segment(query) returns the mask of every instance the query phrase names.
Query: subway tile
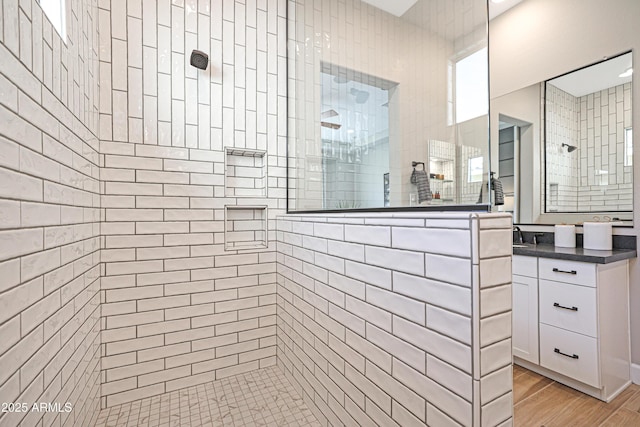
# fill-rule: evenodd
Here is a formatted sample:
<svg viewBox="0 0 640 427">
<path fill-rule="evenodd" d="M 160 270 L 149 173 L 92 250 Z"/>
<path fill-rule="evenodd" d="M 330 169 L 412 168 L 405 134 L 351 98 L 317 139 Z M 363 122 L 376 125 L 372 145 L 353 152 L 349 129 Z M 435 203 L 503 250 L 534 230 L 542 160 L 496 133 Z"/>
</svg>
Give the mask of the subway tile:
<svg viewBox="0 0 640 427">
<path fill-rule="evenodd" d="M 471 293 L 470 289 L 420 277 L 393 271 L 393 292 L 411 297 L 421 301 L 463 314 L 467 315 L 471 315 Z"/>
<path fill-rule="evenodd" d="M 426 323 L 427 328 L 431 329 L 468 345 L 471 345 L 472 334 L 471 329 L 471 319 L 467 317 L 445 310 L 427 304 L 426 315 L 427 320 Z"/>
<path fill-rule="evenodd" d="M 43 184 L 42 180 L 20 173 L 11 171 L 0 167 L 0 197 L 4 198 L 21 200 L 36 201 L 43 202 Z"/>
<path fill-rule="evenodd" d="M 484 259 L 480 260 L 480 287 L 483 288 L 510 283 L 512 279 L 511 274 L 511 256 L 503 257 L 488 259 Z"/>
<path fill-rule="evenodd" d="M 22 334 L 23 336 L 27 334 L 59 309 L 61 303 L 59 290 L 44 298 L 23 311 L 21 313 L 21 322 Z"/>
<path fill-rule="evenodd" d="M 189 280 L 189 271 L 176 271 L 174 272 L 164 272 L 158 273 L 138 274 L 137 277 L 137 286 L 145 286 L 161 284 L 168 284 L 175 283 L 184 282 Z M 103 277 L 103 281 L 105 280 Z"/>
<path fill-rule="evenodd" d="M 513 367 L 510 365 L 481 378 L 480 383 L 480 394 L 481 404 L 484 405 L 505 394 L 511 391 L 513 387 L 513 380 L 512 375 Z"/>
<path fill-rule="evenodd" d="M 347 331 L 345 336 L 347 347 L 345 348 L 356 352 L 360 355 L 366 355 L 366 359 L 371 361 L 386 372 L 391 372 L 392 366 L 392 357 L 388 352 L 372 343 L 368 339 L 351 332 L 352 331 Z M 364 367 L 360 368 L 357 364 L 353 366 L 364 372 Z M 335 340 L 333 344 L 341 342 L 339 340 Z M 342 351 L 344 354 L 344 349 Z"/>
<path fill-rule="evenodd" d="M 361 373 L 349 366 L 347 366 L 345 370 L 345 377 L 361 391 L 366 391 L 366 396 L 380 408 L 382 413 L 391 414 L 391 400 L 390 396 L 373 382 L 367 378 Z M 367 411 L 367 412 L 374 420 L 381 417 L 373 416 Z"/>
<path fill-rule="evenodd" d="M 359 262 L 364 262 L 364 245 L 344 242 L 332 240 L 327 240 L 327 248 L 326 252 L 330 255 L 342 258 Z"/>
<path fill-rule="evenodd" d="M 421 302 L 372 286 L 367 286 L 366 291 L 366 301 L 386 311 L 408 319 L 419 324 L 424 325 L 425 321 L 425 304 Z"/>
<path fill-rule="evenodd" d="M 109 407 L 118 405 L 126 402 L 130 402 L 136 400 L 160 394 L 165 392 L 165 384 L 155 384 L 149 386 L 143 387 L 139 387 L 135 389 L 128 391 L 107 396 L 106 398 L 107 406 Z"/>
<path fill-rule="evenodd" d="M 108 263 L 106 267 L 107 275 L 121 275 L 137 273 L 142 273 L 161 272 L 163 269 L 163 261 L 135 261 L 133 262 L 120 262 Z"/>
<path fill-rule="evenodd" d="M 18 286 L 7 291 L 0 300 L 0 323 L 9 319 L 31 306 L 43 297 L 43 278 L 40 277 L 25 283 L 23 283 Z"/>
<path fill-rule="evenodd" d="M 468 260 L 431 254 L 425 254 L 425 261 L 426 277 L 437 280 L 463 286 L 470 287 L 471 285 L 471 269 L 469 268 L 470 264 Z"/>
<path fill-rule="evenodd" d="M 412 322 L 396 317 L 393 321 L 393 334 L 398 337 L 431 354 L 466 372 L 470 374 L 471 370 L 472 353 L 470 347 L 458 342 L 438 333 L 422 327 Z"/>
<path fill-rule="evenodd" d="M 314 236 L 317 237 L 336 240 L 344 240 L 344 225 L 339 224 L 314 223 Z"/>
<path fill-rule="evenodd" d="M 480 290 L 480 316 L 483 318 L 507 311 L 512 309 L 512 287 L 510 284 L 501 286 Z"/>
<path fill-rule="evenodd" d="M 350 261 L 345 261 L 345 276 L 361 281 L 365 283 L 375 285 L 387 289 L 391 289 L 391 283 L 392 271 L 362 263 L 357 263 Z"/>
<path fill-rule="evenodd" d="M 426 375 L 431 379 L 462 397 L 468 401 L 472 401 L 473 390 L 472 377 L 468 374 L 431 355 L 427 355 L 426 368 Z"/>
<path fill-rule="evenodd" d="M 483 348 L 480 351 L 480 369 L 479 376 L 485 376 L 505 366 L 510 365 L 512 361 L 511 352 L 511 345 L 512 347 L 511 339 L 507 339 Z"/>
<path fill-rule="evenodd" d="M 162 369 L 165 365 L 165 360 L 160 360 L 165 358 L 169 359 L 173 356 L 184 354 L 189 354 L 191 351 L 191 346 L 190 342 L 183 342 L 181 343 L 165 345 L 161 347 L 139 350 L 137 353 L 137 357 L 139 362 L 153 361 L 158 368 L 152 370 L 156 370 Z M 145 373 L 141 370 L 137 370 L 133 373 Z"/>
<path fill-rule="evenodd" d="M 145 337 L 111 343 L 106 343 L 106 354 L 107 356 L 139 350 L 146 349 L 163 345 L 163 337 L 158 335 L 155 336 Z"/>
<path fill-rule="evenodd" d="M 480 320 L 480 345 L 483 347 L 508 338 L 510 337 L 512 332 L 511 329 L 512 326 L 511 321 L 511 312 L 504 313 L 485 318 Z"/>
<path fill-rule="evenodd" d="M 460 397 L 428 378 L 419 374 L 408 366 L 400 362 L 394 362 L 393 376 L 399 381 L 408 386 L 431 404 L 440 409 L 454 418 L 460 423 L 464 425 L 471 425 L 472 419 L 472 405 Z"/>
<path fill-rule="evenodd" d="M 470 257 L 471 243 L 470 241 L 471 235 L 469 231 L 465 230 L 418 228 L 413 228 L 393 227 L 393 247 L 396 248 L 418 251 L 469 258 Z"/>
<path fill-rule="evenodd" d="M 509 257 L 513 251 L 511 247 L 513 237 L 509 229 L 501 229 L 495 230 L 489 229 L 491 230 L 480 230 L 479 234 L 480 248 L 480 259 L 502 256 Z"/>
<path fill-rule="evenodd" d="M 391 244 L 391 227 L 372 226 L 344 225 L 344 240 L 348 242 L 354 242 L 369 245 L 389 247 Z"/>
<path fill-rule="evenodd" d="M 117 315 L 111 316 L 107 318 L 107 329 L 145 324 L 159 322 L 165 319 L 162 310 L 157 311 L 153 311 L 130 314 Z"/>
<path fill-rule="evenodd" d="M 391 395 L 395 401 L 399 402 L 421 420 L 425 422 L 425 400 L 416 393 L 398 381 L 388 374 L 381 370 L 373 364 L 367 362 L 366 371 L 366 376 L 376 384 L 385 384 L 385 391 Z"/>
<path fill-rule="evenodd" d="M 365 249 L 365 259 L 367 263 L 384 268 L 402 271 L 408 273 L 420 275 L 424 275 L 425 269 L 425 262 L 422 254 L 416 252 L 377 247 L 367 246 Z"/>
<path fill-rule="evenodd" d="M 387 331 L 391 331 L 392 319 L 392 315 L 385 311 L 372 305 L 355 298 L 346 295 L 346 310 L 370 323 L 379 327 Z"/>
<path fill-rule="evenodd" d="M 482 411 L 481 422 L 486 425 L 499 425 L 513 416 L 513 393 L 510 392 L 483 406 Z"/>
</svg>

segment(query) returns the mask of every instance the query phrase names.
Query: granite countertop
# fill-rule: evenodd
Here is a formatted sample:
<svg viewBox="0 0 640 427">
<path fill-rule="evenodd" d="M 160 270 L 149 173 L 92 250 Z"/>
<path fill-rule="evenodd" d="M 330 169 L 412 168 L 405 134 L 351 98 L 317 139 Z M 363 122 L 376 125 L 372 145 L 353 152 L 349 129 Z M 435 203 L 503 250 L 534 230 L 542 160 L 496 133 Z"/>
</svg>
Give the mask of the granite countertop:
<svg viewBox="0 0 640 427">
<path fill-rule="evenodd" d="M 595 250 L 585 249 L 581 247 L 573 248 L 568 248 L 556 247 L 550 244 L 540 244 L 536 245 L 530 244 L 525 244 L 524 247 L 513 246 L 513 254 L 518 255 L 558 259 L 570 260 L 582 262 L 605 264 L 623 260 L 637 257 L 637 251 L 634 249 L 614 249 L 609 251 L 605 250 Z"/>
</svg>

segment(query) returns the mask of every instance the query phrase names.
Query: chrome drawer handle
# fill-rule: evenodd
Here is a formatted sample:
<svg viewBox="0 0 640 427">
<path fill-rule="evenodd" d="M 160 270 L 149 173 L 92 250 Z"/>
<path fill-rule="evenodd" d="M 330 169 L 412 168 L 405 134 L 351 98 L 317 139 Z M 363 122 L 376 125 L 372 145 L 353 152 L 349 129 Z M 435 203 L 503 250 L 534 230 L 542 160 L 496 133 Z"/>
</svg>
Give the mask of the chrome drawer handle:
<svg viewBox="0 0 640 427">
<path fill-rule="evenodd" d="M 573 311 L 578 311 L 578 308 L 574 306 L 573 307 L 569 307 L 563 306 L 558 303 L 554 303 L 553 306 L 559 308 L 568 310 Z"/>
<path fill-rule="evenodd" d="M 579 356 L 575 354 L 571 355 L 561 352 L 557 347 L 556 349 L 555 347 L 554 352 L 567 357 L 574 359 L 579 359 Z"/>
<path fill-rule="evenodd" d="M 577 273 L 577 271 L 575 270 L 568 271 L 564 270 L 561 270 L 557 268 L 553 268 L 553 270 L 551 271 L 556 272 L 569 274 L 576 275 Z"/>
</svg>

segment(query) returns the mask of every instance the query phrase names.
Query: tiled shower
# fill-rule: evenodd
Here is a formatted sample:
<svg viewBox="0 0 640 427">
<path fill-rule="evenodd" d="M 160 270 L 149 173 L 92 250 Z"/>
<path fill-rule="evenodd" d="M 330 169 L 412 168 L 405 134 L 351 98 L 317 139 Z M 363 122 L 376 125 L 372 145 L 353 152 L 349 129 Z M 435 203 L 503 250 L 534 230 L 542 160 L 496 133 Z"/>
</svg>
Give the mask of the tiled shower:
<svg viewBox="0 0 640 427">
<path fill-rule="evenodd" d="M 66 33 L 62 38 L 36 0 L 0 1 L 0 402 L 8 404 L 0 415 L 0 426 L 187 425 L 509 425 L 512 416 L 510 321 L 510 216 L 468 213 L 384 213 L 287 215 L 287 146 L 288 142 L 287 41 L 288 0 L 67 0 L 63 5 Z M 209 67 L 203 71 L 189 65 L 189 55 L 195 48 L 209 54 Z M 33 411 L 33 404 L 49 403 L 46 411 Z"/>
</svg>

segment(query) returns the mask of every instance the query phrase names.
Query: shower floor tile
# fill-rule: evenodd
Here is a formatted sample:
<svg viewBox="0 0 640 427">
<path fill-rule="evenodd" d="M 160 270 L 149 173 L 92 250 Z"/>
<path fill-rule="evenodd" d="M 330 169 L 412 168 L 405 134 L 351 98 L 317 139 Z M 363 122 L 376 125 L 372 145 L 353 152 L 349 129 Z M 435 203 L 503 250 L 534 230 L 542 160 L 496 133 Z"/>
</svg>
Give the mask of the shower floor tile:
<svg viewBox="0 0 640 427">
<path fill-rule="evenodd" d="M 96 424 L 101 427 L 144 426 L 189 426 L 193 427 L 218 426 L 285 426 L 296 427 L 300 426 L 319 427 L 320 424 L 278 367 L 274 366 L 219 380 L 108 408 L 101 411 Z"/>
</svg>

